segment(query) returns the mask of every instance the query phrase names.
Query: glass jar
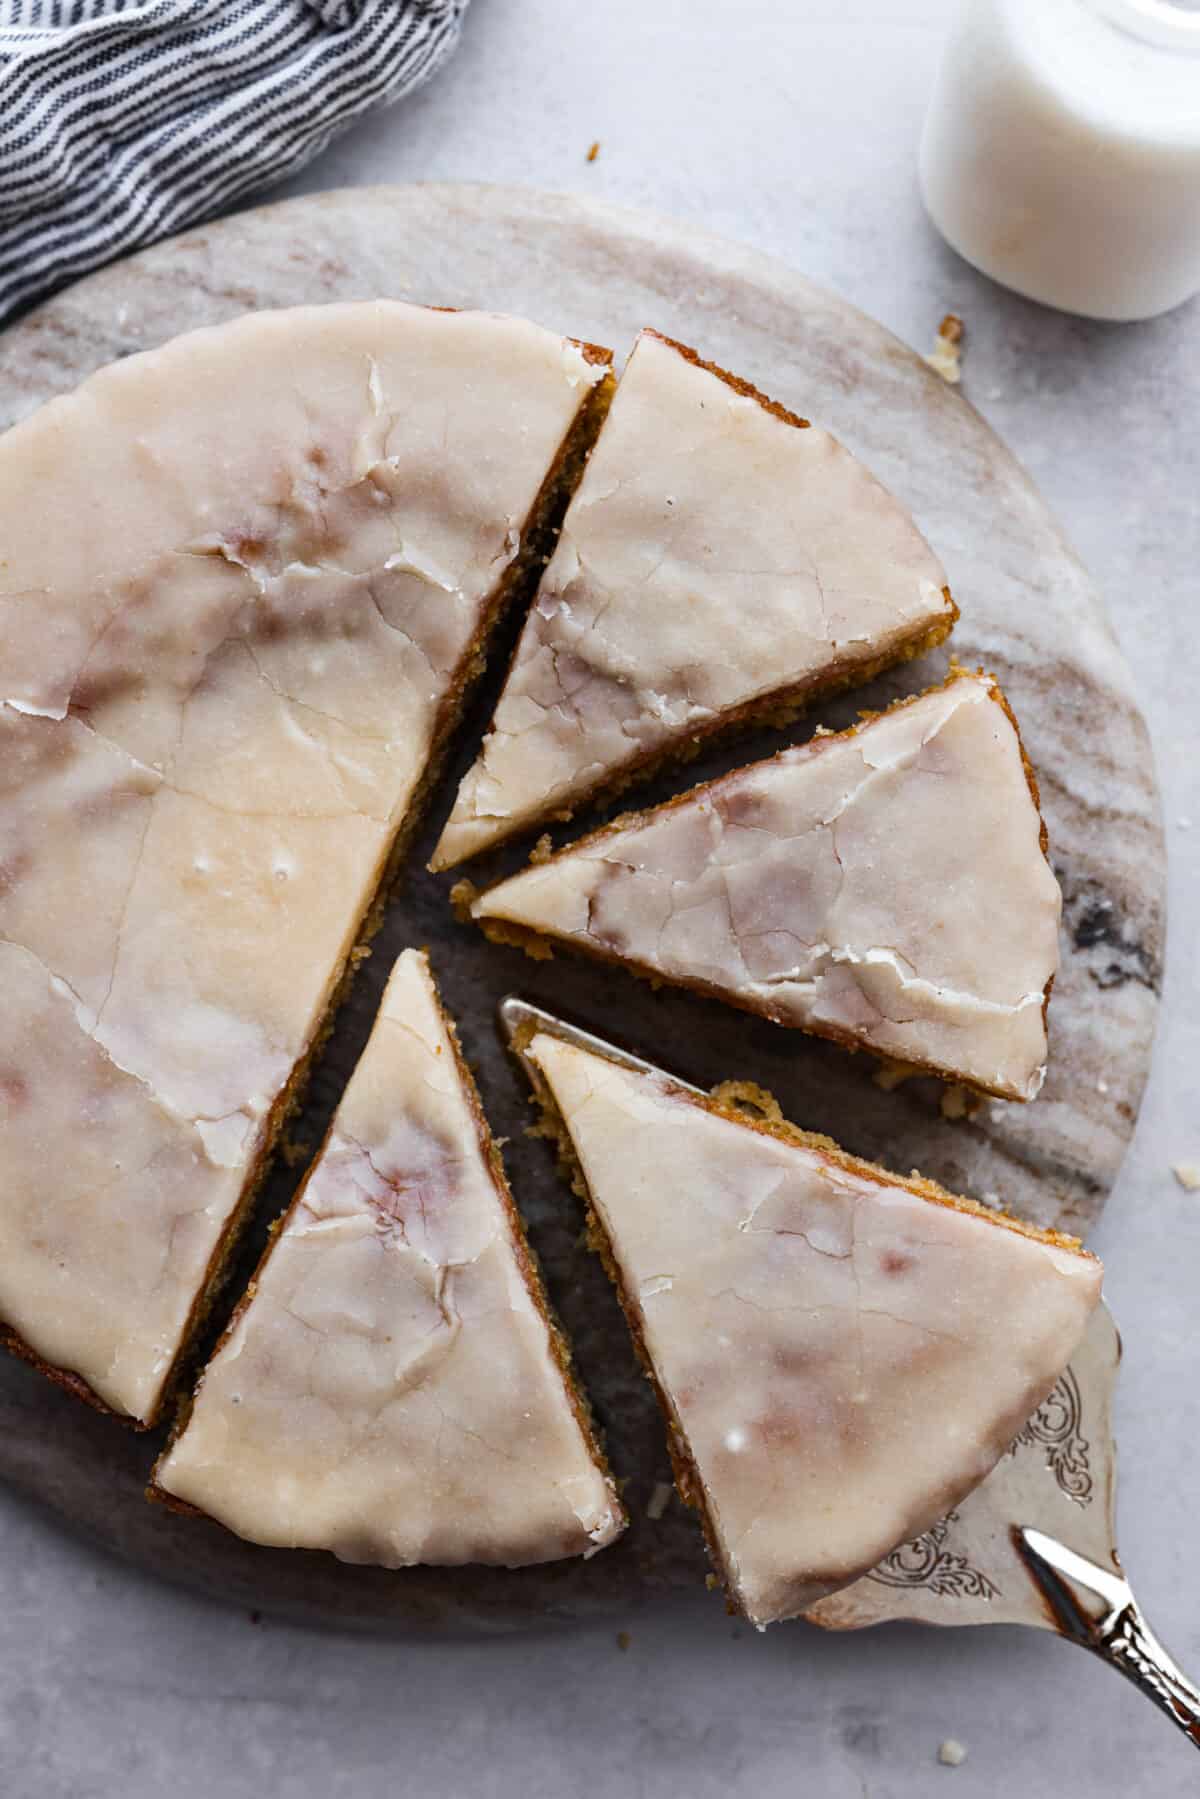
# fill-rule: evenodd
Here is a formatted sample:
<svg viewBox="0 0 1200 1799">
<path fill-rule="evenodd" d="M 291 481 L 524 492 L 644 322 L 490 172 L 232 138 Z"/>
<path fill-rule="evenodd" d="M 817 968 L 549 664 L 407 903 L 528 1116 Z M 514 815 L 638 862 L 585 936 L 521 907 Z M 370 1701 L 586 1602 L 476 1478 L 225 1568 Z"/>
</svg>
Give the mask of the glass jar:
<svg viewBox="0 0 1200 1799">
<path fill-rule="evenodd" d="M 974 266 L 1018 292 L 1063 310 L 1101 319 L 1128 320 L 1157 316 L 1200 291 L 1200 9 L 1174 0 L 968 0 L 951 31 L 926 120 L 920 152 L 920 181 L 928 213 L 947 241 Z"/>
</svg>

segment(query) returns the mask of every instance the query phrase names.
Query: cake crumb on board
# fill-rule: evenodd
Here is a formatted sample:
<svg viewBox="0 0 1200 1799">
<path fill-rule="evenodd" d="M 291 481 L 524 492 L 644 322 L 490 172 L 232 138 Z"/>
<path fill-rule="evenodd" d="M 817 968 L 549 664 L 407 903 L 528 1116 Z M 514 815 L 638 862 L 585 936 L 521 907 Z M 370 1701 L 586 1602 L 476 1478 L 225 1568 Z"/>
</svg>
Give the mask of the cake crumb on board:
<svg viewBox="0 0 1200 1799">
<path fill-rule="evenodd" d="M 1200 1190 L 1200 1163 L 1192 1162 L 1180 1162 L 1172 1164 L 1172 1171 L 1178 1184 L 1186 1190 L 1191 1192 Z"/>
<path fill-rule="evenodd" d="M 591 144 L 586 155 L 586 161 L 589 163 L 594 163 L 599 155 L 601 145 L 599 140 L 594 140 Z"/>
<path fill-rule="evenodd" d="M 961 318 L 952 313 L 947 313 L 941 320 L 936 337 L 933 351 L 922 359 L 949 384 L 956 385 L 961 382 L 961 364 L 964 327 Z"/>
<path fill-rule="evenodd" d="M 967 1758 L 967 1751 L 964 1745 L 956 1739 L 947 1738 L 940 1745 L 937 1754 L 938 1762 L 943 1766 L 956 1767 L 962 1764 Z"/>
<path fill-rule="evenodd" d="M 920 1073 L 920 1069 L 911 1064 L 884 1058 L 871 1077 L 874 1084 L 883 1091 L 890 1092 L 905 1081 Z"/>
<path fill-rule="evenodd" d="M 945 1088 L 940 1099 L 940 1110 L 943 1117 L 949 1120 L 970 1119 L 978 1112 L 983 1102 L 983 1096 L 960 1084 L 954 1084 Z"/>
<path fill-rule="evenodd" d="M 631 1634 L 626 1630 L 617 1632 L 616 1639 L 617 1646 L 620 1651 L 625 1652 L 630 1648 L 631 1642 Z"/>
</svg>

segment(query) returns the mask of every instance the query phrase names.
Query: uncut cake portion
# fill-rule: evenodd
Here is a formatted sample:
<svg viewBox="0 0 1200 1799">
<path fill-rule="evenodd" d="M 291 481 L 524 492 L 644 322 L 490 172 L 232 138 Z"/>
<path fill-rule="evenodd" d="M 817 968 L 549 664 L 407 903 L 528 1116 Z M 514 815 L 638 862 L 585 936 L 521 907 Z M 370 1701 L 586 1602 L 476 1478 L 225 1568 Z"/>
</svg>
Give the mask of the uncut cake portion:
<svg viewBox="0 0 1200 1799">
<path fill-rule="evenodd" d="M 479 1562 L 516 1566 L 594 1552 L 619 1536 L 626 1520 L 544 1296 L 479 1100 L 422 954 L 409 950 L 396 962 L 371 1036 L 339 1106 L 329 1133 L 197 1390 L 186 1425 L 157 1465 L 150 1494 L 209 1516 L 256 1544 L 330 1550 L 343 1560 L 392 1567 Z"/>
<path fill-rule="evenodd" d="M 828 1140 L 738 1108 L 744 1089 L 703 1097 L 658 1071 L 629 1066 L 542 1030 L 520 1048 L 561 1145 L 578 1168 L 603 1253 L 665 1414 L 680 1494 L 699 1509 L 713 1560 L 733 1602 L 759 1625 L 788 1617 L 866 1572 L 896 1545 L 922 1533 L 986 1476 L 1068 1364 L 1100 1295 L 1102 1266 L 1070 1239 L 1034 1230 L 915 1178 L 903 1179 L 845 1154 Z"/>
<path fill-rule="evenodd" d="M 0 1338 L 86 1396 L 141 1421 L 153 1420 L 391 865 L 395 863 L 499 609 L 528 583 L 608 397 L 607 355 L 518 320 L 380 302 L 251 315 L 110 366 L 0 437 L 0 1212 Z"/>
<path fill-rule="evenodd" d="M 546 819 L 562 817 L 667 760 L 689 755 L 703 738 L 859 681 L 942 641 L 957 615 L 940 564 L 905 510 L 840 443 L 678 343 L 646 330 L 633 350 L 593 457 L 570 507 L 479 758 L 464 779 L 431 866 L 444 869 Z"/>
<path fill-rule="evenodd" d="M 987 677 L 959 672 L 943 685 L 838 735 L 828 734 L 706 784 L 651 810 L 626 816 L 477 896 L 469 910 L 489 933 L 537 948 L 548 938 L 643 974 L 712 994 L 767 1018 L 894 1058 L 1003 1097 L 1027 1101 L 1037 1095 L 1046 1069 L 1046 1007 L 1057 964 L 1061 893 L 1047 858 L 1036 783 L 1000 688 Z"/>
</svg>

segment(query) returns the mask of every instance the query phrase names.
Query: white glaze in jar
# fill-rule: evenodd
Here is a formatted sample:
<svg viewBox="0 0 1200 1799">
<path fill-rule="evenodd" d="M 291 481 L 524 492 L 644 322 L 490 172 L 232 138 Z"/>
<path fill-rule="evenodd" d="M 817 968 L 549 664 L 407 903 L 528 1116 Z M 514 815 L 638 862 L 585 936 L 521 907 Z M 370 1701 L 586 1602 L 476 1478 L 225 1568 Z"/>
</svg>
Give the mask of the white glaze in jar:
<svg viewBox="0 0 1200 1799">
<path fill-rule="evenodd" d="M 1028 297 L 1084 316 L 1121 321 L 1156 316 L 1200 292 L 1200 13 L 1167 0 L 968 0 L 951 33 L 928 112 L 920 156 L 921 185 L 929 215 L 950 244 L 977 268 Z"/>
</svg>

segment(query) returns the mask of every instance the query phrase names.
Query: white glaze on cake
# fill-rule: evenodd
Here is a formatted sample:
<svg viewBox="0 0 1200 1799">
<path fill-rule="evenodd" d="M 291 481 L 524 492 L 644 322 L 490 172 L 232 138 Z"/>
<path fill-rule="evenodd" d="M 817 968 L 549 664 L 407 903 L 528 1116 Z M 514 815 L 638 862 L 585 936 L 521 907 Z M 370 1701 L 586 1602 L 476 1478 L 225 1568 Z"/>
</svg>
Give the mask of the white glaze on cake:
<svg viewBox="0 0 1200 1799">
<path fill-rule="evenodd" d="M 494 1180 L 424 955 L 407 950 L 395 965 L 374 1030 L 338 1108 L 329 1136 L 227 1337 L 201 1378 L 190 1420 L 155 1472 L 157 1485 L 258 1544 L 330 1550 L 344 1560 L 394 1567 L 479 1562 L 516 1566 L 594 1552 L 619 1536 L 625 1519 L 615 1491 L 573 1410 L 544 1318 L 531 1294 L 524 1250 Z"/>
<path fill-rule="evenodd" d="M 818 738 L 597 833 L 485 892 L 472 904 L 473 917 L 517 924 L 665 979 L 695 984 L 781 1023 L 833 1036 L 1011 1098 L 1031 1099 L 1040 1088 L 1046 1063 L 1045 1000 L 1058 960 L 1059 888 L 1041 847 L 1041 822 L 1014 725 L 990 680 L 963 674 L 849 733 Z"/>
<path fill-rule="evenodd" d="M 772 695 L 815 689 L 892 659 L 953 618 L 942 568 L 906 512 L 828 433 L 779 414 L 650 331 L 635 346 L 592 459 L 570 507 L 479 759 L 464 779 L 431 866 L 445 868 L 544 818 L 563 815 L 641 762 L 717 729 L 738 708 L 765 704 Z"/>
<path fill-rule="evenodd" d="M 1093 1257 L 1025 1234 L 988 1215 L 937 1202 L 866 1163 L 849 1163 L 830 1147 L 787 1141 L 721 1114 L 659 1074 L 637 1071 L 541 1032 L 526 1049 L 564 1121 L 617 1267 L 626 1305 L 666 1401 L 675 1442 L 701 1482 L 711 1538 L 732 1597 L 760 1625 L 789 1616 L 863 1573 L 899 1543 L 923 1532 L 984 1478 L 1067 1364 L 1099 1297 L 1102 1270 Z"/>
<path fill-rule="evenodd" d="M 259 314 L 111 366 L 0 438 L 0 1069 L 0 1320 L 49 1365 L 76 1373 L 112 1408 L 152 1418 L 198 1291 L 269 1128 L 271 1109 L 313 1036 L 431 752 L 444 704 L 492 610 L 540 487 L 583 400 L 604 372 L 571 343 L 525 322 L 383 302 Z"/>
</svg>

